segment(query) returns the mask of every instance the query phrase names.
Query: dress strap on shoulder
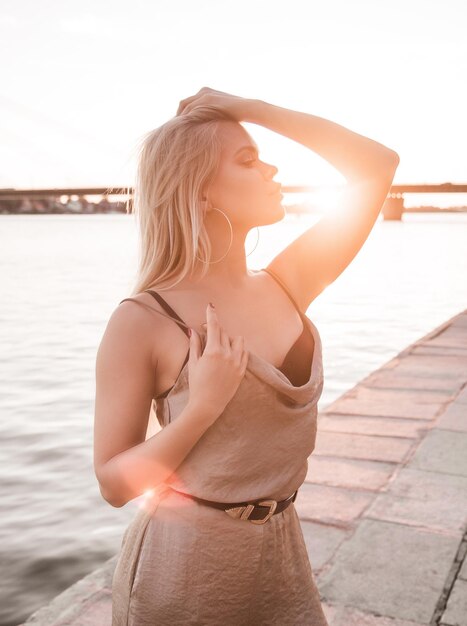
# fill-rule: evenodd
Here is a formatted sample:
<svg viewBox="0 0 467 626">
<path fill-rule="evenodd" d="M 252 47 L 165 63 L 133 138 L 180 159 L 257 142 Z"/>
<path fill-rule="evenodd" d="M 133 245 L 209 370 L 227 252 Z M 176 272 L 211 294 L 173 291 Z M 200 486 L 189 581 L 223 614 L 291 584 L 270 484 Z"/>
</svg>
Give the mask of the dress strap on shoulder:
<svg viewBox="0 0 467 626">
<path fill-rule="evenodd" d="M 159 293 L 153 290 L 148 289 L 146 292 L 151 294 L 159 303 L 162 307 L 171 317 L 175 319 L 175 321 L 180 322 L 187 329 L 186 333 L 188 336 L 188 326 L 166 301 L 162 297 Z"/>
<path fill-rule="evenodd" d="M 292 302 L 299 313 L 301 317 L 303 314 L 295 299 L 287 287 L 281 279 L 271 270 L 267 268 L 263 268 L 259 271 L 264 271 L 271 275 L 278 283 L 283 289 L 289 298 Z"/>
<path fill-rule="evenodd" d="M 188 326 L 163 299 L 159 294 L 150 290 L 145 290 L 149 293 L 156 299 L 168 314 L 162 312 L 156 309 L 141 301 L 134 298 L 126 298 L 120 301 L 119 304 L 125 301 L 132 301 L 140 305 L 153 312 L 163 316 L 176 322 L 183 332 L 189 337 Z"/>
</svg>

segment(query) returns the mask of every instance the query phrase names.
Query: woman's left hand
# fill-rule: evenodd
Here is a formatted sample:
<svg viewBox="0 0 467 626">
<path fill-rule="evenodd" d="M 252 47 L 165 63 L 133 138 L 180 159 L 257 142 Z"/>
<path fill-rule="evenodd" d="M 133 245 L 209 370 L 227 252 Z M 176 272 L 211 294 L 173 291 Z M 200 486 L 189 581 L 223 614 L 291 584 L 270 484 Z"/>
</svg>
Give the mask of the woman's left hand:
<svg viewBox="0 0 467 626">
<path fill-rule="evenodd" d="M 225 112 L 237 121 L 245 120 L 251 108 L 257 101 L 236 96 L 220 91 L 215 90 L 207 87 L 202 87 L 196 95 L 181 100 L 176 115 L 182 115 L 188 113 L 197 107 L 204 106 L 212 106 Z"/>
</svg>

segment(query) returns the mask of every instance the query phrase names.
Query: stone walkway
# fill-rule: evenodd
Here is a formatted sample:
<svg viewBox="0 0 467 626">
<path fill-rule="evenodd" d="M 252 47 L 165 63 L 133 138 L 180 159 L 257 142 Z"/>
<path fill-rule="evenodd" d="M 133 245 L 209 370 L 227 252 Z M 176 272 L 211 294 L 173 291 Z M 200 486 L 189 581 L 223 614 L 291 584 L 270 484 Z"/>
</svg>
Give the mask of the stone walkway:
<svg viewBox="0 0 467 626">
<path fill-rule="evenodd" d="M 343 395 L 319 414 L 316 446 L 310 458 L 307 479 L 300 489 L 295 504 L 301 523 L 316 581 L 330 626 L 467 626 L 467 314 L 465 310 L 410 346 Z M 25 623 L 29 626 L 111 626 L 111 579 L 116 560 L 115 555 L 102 566 L 55 598 L 50 604 L 35 612 Z"/>
<path fill-rule="evenodd" d="M 313 570 L 330 626 L 415 626 L 426 625 L 467 626 L 467 396 L 467 309 L 413 344 L 342 396 L 319 415 L 316 447 L 310 459 L 307 480 L 300 490 L 295 505 L 300 516 Z"/>
</svg>

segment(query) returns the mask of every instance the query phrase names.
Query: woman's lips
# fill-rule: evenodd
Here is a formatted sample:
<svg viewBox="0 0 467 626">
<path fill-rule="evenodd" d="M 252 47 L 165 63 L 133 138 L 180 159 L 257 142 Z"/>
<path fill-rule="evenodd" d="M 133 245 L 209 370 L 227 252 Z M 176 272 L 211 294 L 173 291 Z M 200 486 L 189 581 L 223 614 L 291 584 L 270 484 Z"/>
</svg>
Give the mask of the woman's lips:
<svg viewBox="0 0 467 626">
<path fill-rule="evenodd" d="M 281 184 L 279 184 L 276 188 L 270 195 L 274 195 L 280 193 L 281 193 Z"/>
</svg>

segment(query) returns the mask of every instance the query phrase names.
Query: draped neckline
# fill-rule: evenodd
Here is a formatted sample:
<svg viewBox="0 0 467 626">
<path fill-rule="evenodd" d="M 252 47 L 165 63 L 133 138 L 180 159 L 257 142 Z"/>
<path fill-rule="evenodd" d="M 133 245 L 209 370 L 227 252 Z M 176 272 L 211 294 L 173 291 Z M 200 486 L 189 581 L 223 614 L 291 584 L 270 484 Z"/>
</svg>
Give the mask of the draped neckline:
<svg viewBox="0 0 467 626">
<path fill-rule="evenodd" d="M 322 347 L 320 335 L 316 326 L 307 316 L 300 312 L 303 323 L 308 325 L 314 340 L 314 346 L 309 377 L 303 385 L 295 386 L 281 370 L 269 361 L 252 351 L 249 351 L 247 368 L 254 376 L 292 398 L 298 401 L 306 398 L 308 394 L 322 383 Z M 184 363 L 173 385 L 165 396 L 158 396 L 153 400 L 166 400 L 186 385 L 181 385 L 182 381 L 187 384 L 189 349 Z M 205 345 L 208 330 L 204 330 L 199 333 L 203 350 Z M 297 340 L 287 354 L 284 361 L 297 342 Z"/>
</svg>

